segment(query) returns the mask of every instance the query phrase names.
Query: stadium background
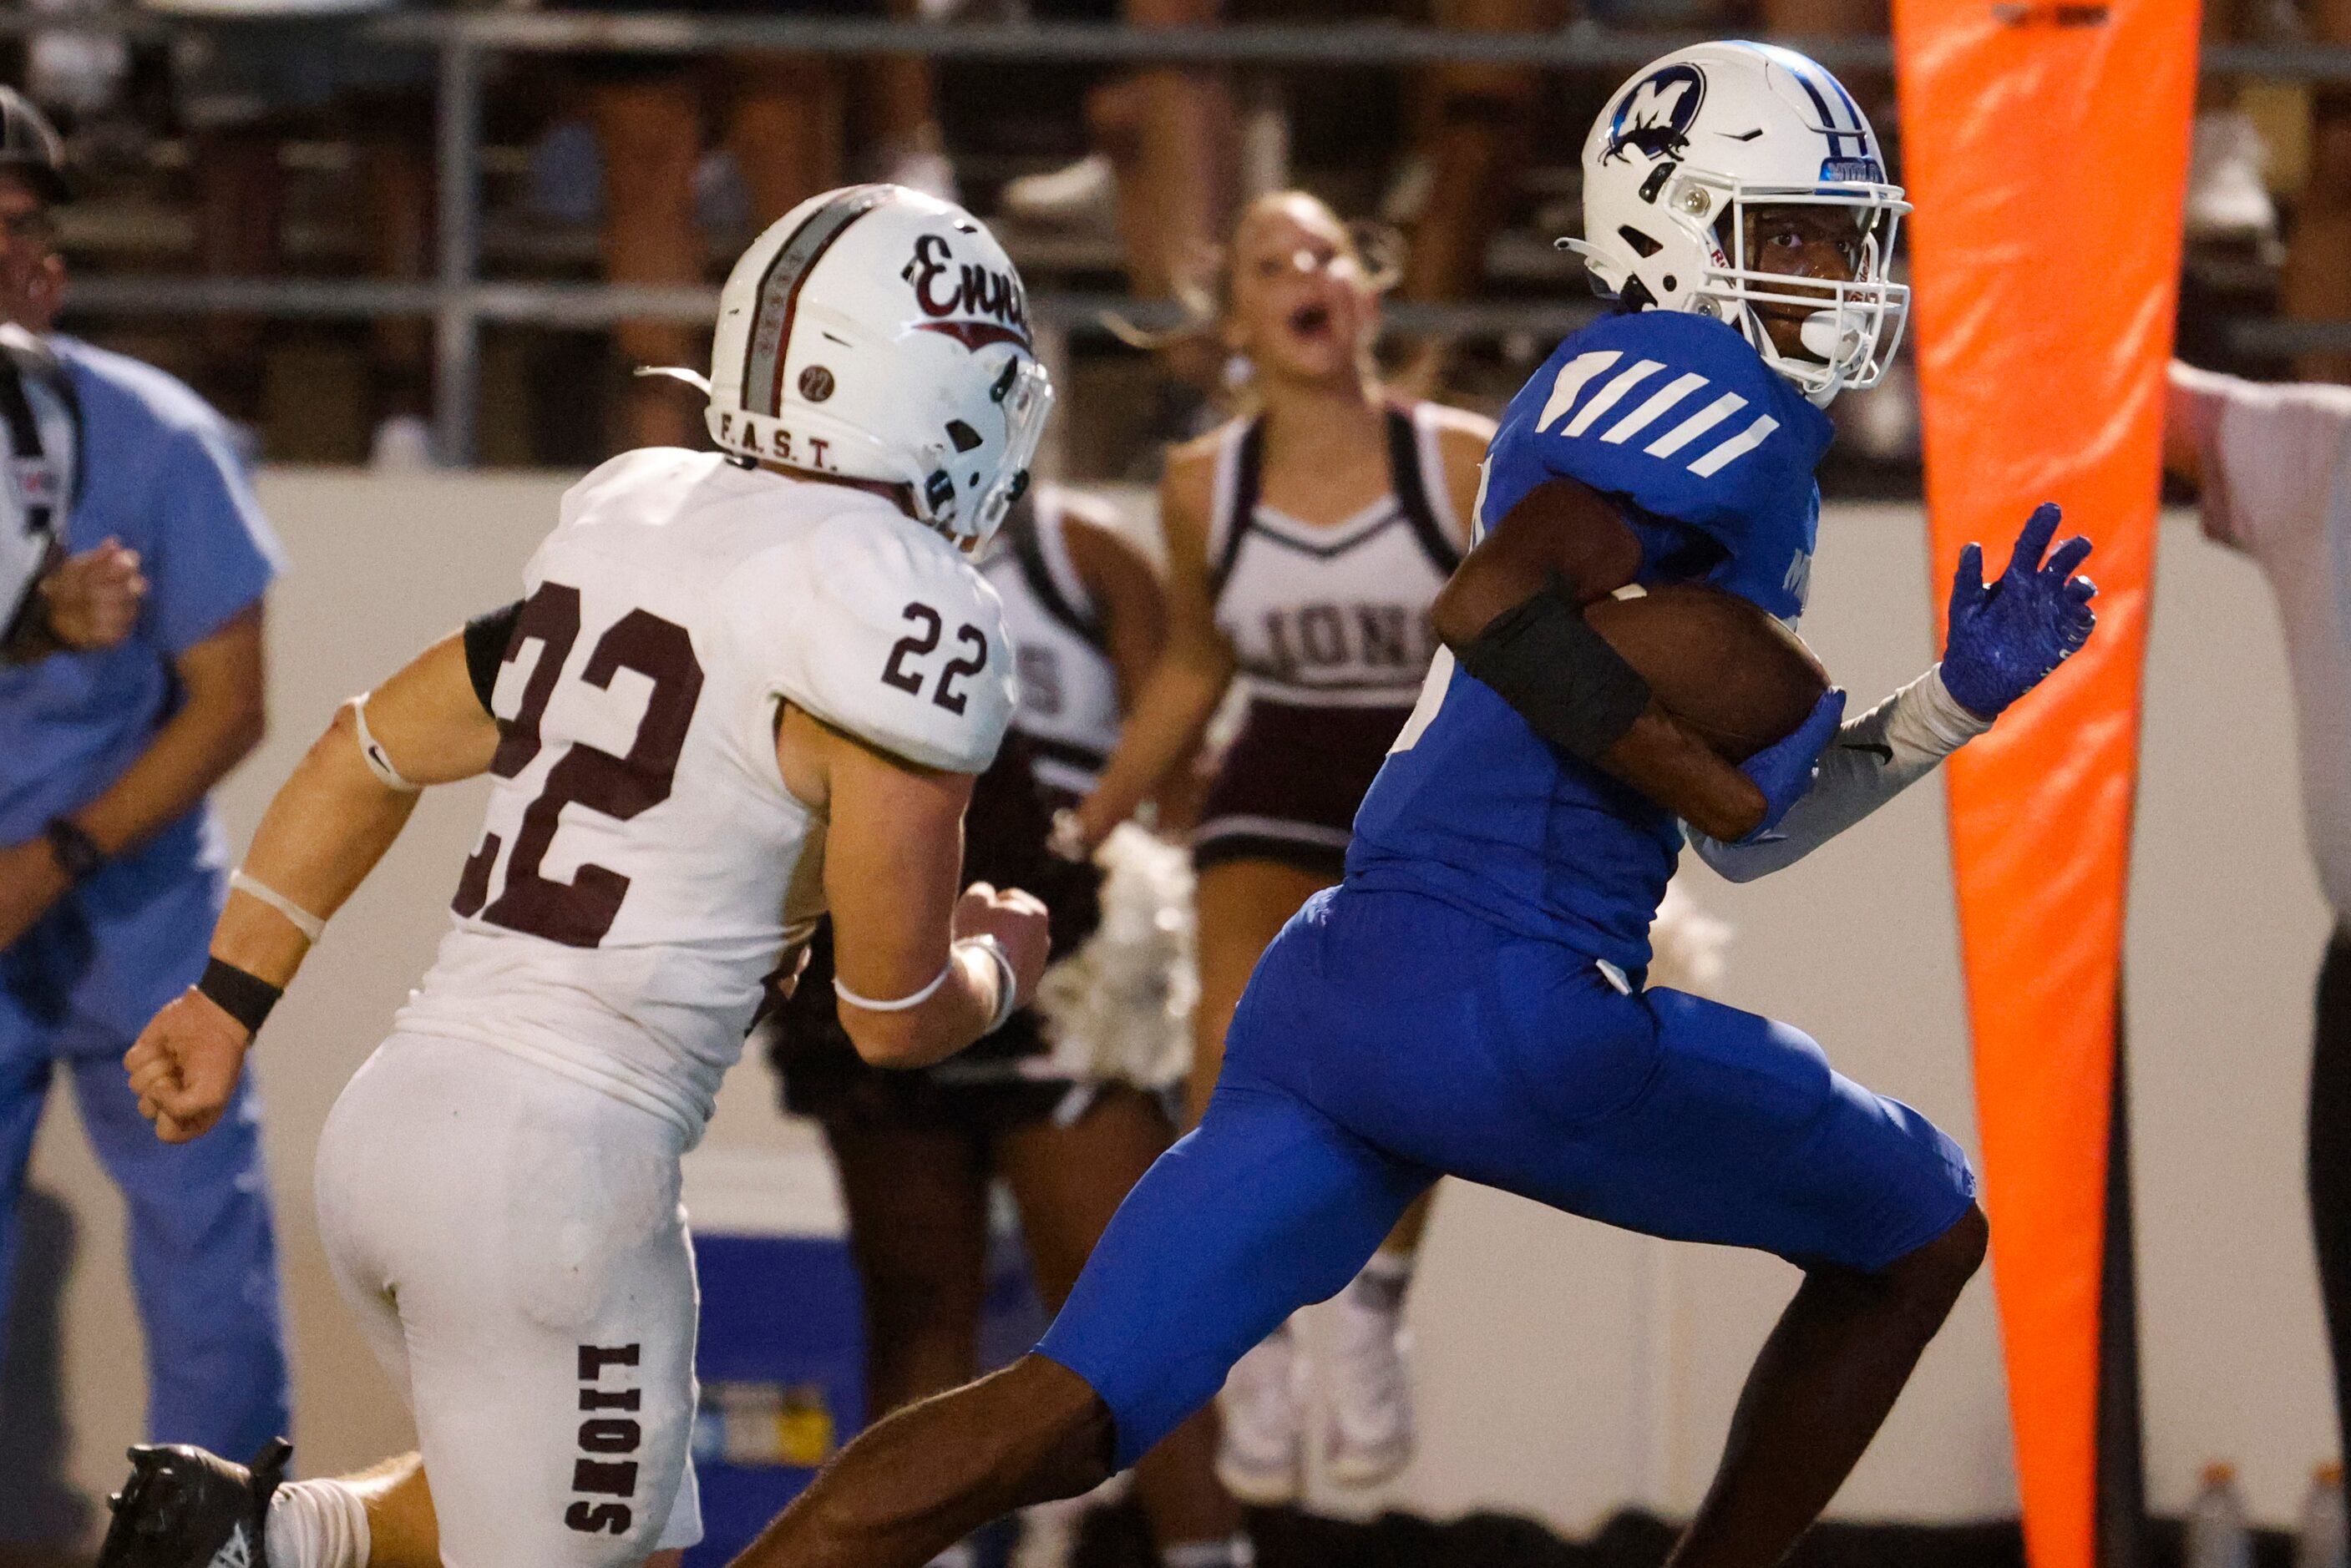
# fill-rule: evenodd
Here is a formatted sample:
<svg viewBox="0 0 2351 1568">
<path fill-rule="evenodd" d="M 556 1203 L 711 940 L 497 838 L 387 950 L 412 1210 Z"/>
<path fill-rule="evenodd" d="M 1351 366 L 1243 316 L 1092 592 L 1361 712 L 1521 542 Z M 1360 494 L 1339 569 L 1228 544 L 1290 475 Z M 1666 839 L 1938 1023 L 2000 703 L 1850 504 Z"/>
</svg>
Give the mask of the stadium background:
<svg viewBox="0 0 2351 1568">
<path fill-rule="evenodd" d="M 2252 567 L 2204 544 L 2183 514 L 2166 523 L 2149 673 L 2127 961 L 2147 1472 L 2152 1509 L 2178 1515 L 2208 1459 L 2232 1460 L 2257 1520 L 2286 1525 L 2334 1438 L 2299 1176 L 2308 971 L 2328 923 L 2300 844 L 2283 664 L 2267 597 Z M 1580 1536 L 1622 1508 L 1686 1515 L 1709 1470 L 1740 1375 L 1795 1276 L 1769 1260 L 1659 1247 L 1453 1184 L 1445 1191 L 1413 1306 L 1426 1439 L 1415 1467 L 1371 1500 L 1313 1501 L 1355 1513 L 1388 1506 L 1437 1517 L 1499 1509 Z M 266 355 L 259 418 L 264 500 L 295 566 L 272 597 L 273 736 L 222 795 L 239 837 L 332 703 L 501 590 L 549 519 L 562 480 L 545 472 L 382 476 L 309 465 L 362 455 L 360 322 L 373 306 L 363 286 L 316 296 Z M 1971 1098 L 1939 787 L 1931 783 L 1785 877 L 1738 889 L 1691 871 L 1704 901 L 1739 928 L 1723 995 L 1813 1029 L 1842 1066 L 1972 1137 Z M 326 1280 L 309 1208 L 310 1152 L 327 1106 L 429 954 L 478 800 L 464 788 L 432 801 L 286 1004 L 261 1055 L 296 1334 L 302 1468 L 319 1474 L 404 1442 L 405 1422 Z M 47 1429 L 38 1333 L 16 1334 L 0 1451 L 16 1456 L 58 1438 L 83 1506 L 114 1482 L 141 1405 L 115 1201 L 58 1106 L 37 1151 L 34 1181 L 71 1236 L 72 1264 L 20 1292 L 20 1324 L 53 1315 L 58 1432 Z M 2017 1504 L 1990 1282 L 1979 1281 L 1831 1517 L 1943 1522 L 2012 1519 Z M 1933 630 L 1913 448 L 1898 428 L 1838 476 L 1806 633 L 1844 682 L 1873 697 L 1931 658 Z M 1081 481 L 1123 476 L 1145 448 L 1150 368 L 1090 327 L 1113 254 L 1040 245 L 1046 277 L 1064 284 L 1071 407 L 1056 461 Z M 544 417 L 535 389 L 587 350 L 578 336 L 495 326 L 483 335 L 473 451 L 521 468 L 576 467 L 596 455 L 590 421 Z M 158 268 L 119 224 L 127 203 L 68 239 L 86 310 L 68 326 L 201 375 L 182 316 L 203 288 L 137 281 Z M 764 1068 L 749 1063 L 733 1078 L 692 1182 L 707 1191 L 774 1171 L 782 1223 L 826 1227 L 815 1142 L 775 1116 Z M 1492 325 L 1460 371 L 1469 394 L 1508 389 L 1520 341 L 1555 330 L 1564 274 L 1514 231 L 1497 244 L 1499 282 L 1456 323 Z M 2259 264 L 2231 254 L 2191 258 L 2189 339 L 2261 348 Z M 1551 107 L 1571 127 L 1620 71 L 1604 66 L 1573 78 Z M 289 143 L 288 165 L 321 175 L 312 197 L 331 213 L 333 141 Z M 1292 87 L 1292 149 L 1312 153 L 1320 98 Z M 1147 491 L 1119 491 L 1133 525 L 1151 535 Z M 579 294 L 538 302 L 590 321 L 598 310 Z M 1377 175 L 1356 170 L 1340 197 L 1368 204 Z M 69 1500 L 19 1496 L 70 1522 Z M 2263 110 L 2290 128 L 2290 99 Z"/>
</svg>

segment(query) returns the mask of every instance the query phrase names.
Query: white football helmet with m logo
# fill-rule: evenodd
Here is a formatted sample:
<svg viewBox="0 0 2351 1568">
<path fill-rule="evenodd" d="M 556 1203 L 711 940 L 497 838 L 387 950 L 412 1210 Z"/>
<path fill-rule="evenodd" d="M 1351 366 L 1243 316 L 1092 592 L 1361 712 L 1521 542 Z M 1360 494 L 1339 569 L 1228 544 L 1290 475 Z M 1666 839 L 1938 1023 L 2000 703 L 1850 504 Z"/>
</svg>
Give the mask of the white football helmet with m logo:
<svg viewBox="0 0 2351 1568">
<path fill-rule="evenodd" d="M 724 287 L 715 334 L 706 422 L 721 449 L 807 472 L 906 485 L 919 518 L 969 548 L 986 542 L 1022 491 L 1054 394 L 1031 346 L 1025 295 L 1013 264 L 982 224 L 957 206 L 894 184 L 846 187 L 807 201 L 769 228 L 739 259 Z"/>
<path fill-rule="evenodd" d="M 1835 78 L 1815 62 L 1785 47 L 1719 41 L 1683 48 L 1653 62 L 1621 87 L 1595 122 L 1583 149 L 1584 235 L 1561 243 L 1581 254 L 1599 291 L 1629 306 L 1705 314 L 1738 328 L 1766 360 L 1823 406 L 1841 389 L 1875 385 L 1894 356 L 1907 318 L 1908 290 L 1891 280 L 1890 266 L 1898 218 L 1909 210 L 1900 187 L 1888 182 L 1870 122 Z M 1749 210 L 1790 205 L 1850 207 L 1859 234 L 1853 279 L 1844 282 L 1802 280 L 1754 267 L 1745 253 Z M 1753 306 L 1805 308 L 1802 356 L 1779 353 Z"/>
</svg>

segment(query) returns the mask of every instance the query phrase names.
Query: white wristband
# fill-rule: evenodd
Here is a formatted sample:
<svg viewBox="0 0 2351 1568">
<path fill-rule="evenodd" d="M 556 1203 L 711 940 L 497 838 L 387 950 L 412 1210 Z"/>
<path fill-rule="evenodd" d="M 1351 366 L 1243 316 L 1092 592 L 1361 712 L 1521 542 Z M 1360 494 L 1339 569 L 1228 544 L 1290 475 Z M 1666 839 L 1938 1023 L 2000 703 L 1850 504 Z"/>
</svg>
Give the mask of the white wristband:
<svg viewBox="0 0 2351 1568">
<path fill-rule="evenodd" d="M 371 734 L 365 715 L 365 706 L 371 693 L 361 693 L 347 703 L 353 713 L 357 742 L 362 758 L 370 772 L 389 789 L 404 794 L 419 793 L 423 786 L 412 782 L 400 774 L 382 746 Z"/>
<path fill-rule="evenodd" d="M 846 986 L 836 972 L 832 983 L 837 998 L 868 1012 L 889 1012 L 906 1011 L 921 1005 L 935 994 L 956 971 L 956 965 L 951 951 L 948 961 L 932 981 L 914 993 L 893 1000 L 872 1000 L 862 996 Z"/>
<path fill-rule="evenodd" d="M 316 944 L 323 934 L 325 920 L 304 909 L 284 895 L 250 876 L 240 867 L 230 874 L 229 886 L 233 890 L 242 892 L 272 908 L 301 931 L 310 943 Z"/>
<path fill-rule="evenodd" d="M 893 1000 L 868 1000 L 847 987 L 835 973 L 832 984 L 837 998 L 864 1011 L 888 1012 L 909 1011 L 930 1000 L 958 970 L 957 950 L 974 948 L 988 956 L 998 968 L 999 990 L 995 1010 L 982 1034 L 991 1033 L 1002 1027 L 1018 1006 L 1017 977 L 1009 958 L 996 937 L 984 934 L 958 939 L 951 943 L 949 961 L 931 981 L 914 993 Z"/>
<path fill-rule="evenodd" d="M 1010 960 L 998 939 L 992 934 L 983 934 L 959 939 L 951 944 L 951 950 L 975 949 L 983 952 L 994 961 L 998 970 L 999 992 L 994 1012 L 983 1032 L 983 1036 L 995 1033 L 1006 1023 L 1016 1010 L 1019 1002 L 1017 976 Z"/>
</svg>

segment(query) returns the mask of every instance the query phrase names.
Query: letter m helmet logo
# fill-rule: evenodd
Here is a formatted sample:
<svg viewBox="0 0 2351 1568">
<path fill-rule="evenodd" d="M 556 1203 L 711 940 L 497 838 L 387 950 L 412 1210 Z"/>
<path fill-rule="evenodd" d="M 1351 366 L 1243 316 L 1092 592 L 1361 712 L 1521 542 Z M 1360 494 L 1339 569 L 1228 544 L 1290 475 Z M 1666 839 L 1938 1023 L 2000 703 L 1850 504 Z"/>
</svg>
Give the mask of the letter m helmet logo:
<svg viewBox="0 0 2351 1568">
<path fill-rule="evenodd" d="M 1627 148 L 1636 149 L 1650 159 L 1681 155 L 1705 96 L 1705 78 L 1693 64 L 1677 63 L 1659 69 L 1634 85 L 1619 102 L 1611 121 L 1608 145 L 1602 156 L 1604 161 L 1625 159 Z"/>
</svg>

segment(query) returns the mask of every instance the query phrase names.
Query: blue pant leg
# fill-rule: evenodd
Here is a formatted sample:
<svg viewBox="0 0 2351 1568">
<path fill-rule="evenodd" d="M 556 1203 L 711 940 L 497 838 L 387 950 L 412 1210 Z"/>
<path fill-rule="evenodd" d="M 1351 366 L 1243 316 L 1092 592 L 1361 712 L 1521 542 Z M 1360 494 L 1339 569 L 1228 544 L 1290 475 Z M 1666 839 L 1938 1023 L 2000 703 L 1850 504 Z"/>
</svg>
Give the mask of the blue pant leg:
<svg viewBox="0 0 2351 1568">
<path fill-rule="evenodd" d="M 0 988 L 0 1364 L 5 1364 L 10 1303 L 16 1276 L 18 1204 L 52 1070 L 47 1038 L 50 1031 L 25 1012 L 5 988 Z"/>
<path fill-rule="evenodd" d="M 1604 1222 L 1666 1237 L 1756 1248 L 1803 1263 L 1827 1262 L 1874 1272 L 1939 1235 L 1965 1213 L 1974 1199 L 1975 1181 L 1962 1151 L 1924 1116 L 1834 1072 L 1818 1044 L 1792 1025 L 1662 987 L 1636 999 L 1656 1022 L 1660 1066 L 1646 1093 L 1618 1111 L 1582 1129 L 1550 1174 L 1572 1184 L 1552 1200 Z"/>
<path fill-rule="evenodd" d="M 1833 1072 L 1819 1046 L 1793 1026 L 1666 988 L 1626 996 L 1606 982 L 1591 960 L 1560 944 L 1518 938 L 1426 898 L 1347 889 L 1311 901 L 1266 954 L 1237 1015 L 1226 1063 L 1288 1082 L 1356 1136 L 1400 1158 L 1625 1229 L 1874 1271 L 1941 1234 L 1973 1201 L 1974 1181 L 1962 1152 L 1925 1117 Z M 1306 999 L 1322 1024 L 1307 1028 L 1293 999 Z"/>
<path fill-rule="evenodd" d="M 119 1060 L 125 1044 L 109 1053 L 77 1051 L 73 1065 L 78 1106 L 98 1155 L 125 1195 L 129 1211 L 131 1273 L 148 1342 L 151 1439 L 195 1444 L 241 1460 L 290 1428 L 290 1383 L 269 1188 L 261 1146 L 260 1101 L 250 1067 L 220 1125 L 191 1144 L 166 1145 L 141 1116 Z"/>
<path fill-rule="evenodd" d="M 1758 1246 L 1802 1262 L 1826 1262 L 1874 1272 L 1933 1240 L 1960 1219 L 1975 1200 L 1976 1179 L 1962 1149 L 1922 1114 L 1836 1073 L 1816 1042 L 1792 1025 L 1662 987 L 1643 994 L 1659 1026 L 1667 1066 L 1656 1092 L 1627 1116 L 1625 1131 L 1633 1140 L 1657 1143 L 1674 1128 L 1684 1141 L 1676 1153 L 1684 1220 L 1701 1228 L 1699 1238 Z"/>
<path fill-rule="evenodd" d="M 1113 1413 L 1117 1466 L 1125 1469 L 1216 1395 L 1234 1362 L 1300 1307 L 1332 1295 L 1353 1276 L 1433 1176 L 1429 1171 L 1382 1153 L 1291 1094 L 1228 1072 L 1199 1126 L 1158 1159 L 1121 1206 L 1037 1351 L 1081 1376 Z"/>
</svg>

